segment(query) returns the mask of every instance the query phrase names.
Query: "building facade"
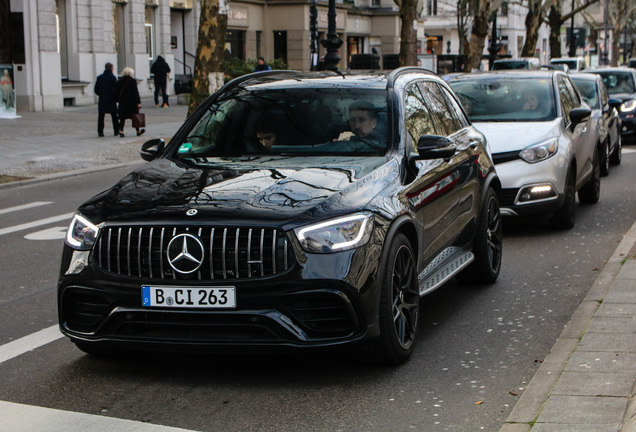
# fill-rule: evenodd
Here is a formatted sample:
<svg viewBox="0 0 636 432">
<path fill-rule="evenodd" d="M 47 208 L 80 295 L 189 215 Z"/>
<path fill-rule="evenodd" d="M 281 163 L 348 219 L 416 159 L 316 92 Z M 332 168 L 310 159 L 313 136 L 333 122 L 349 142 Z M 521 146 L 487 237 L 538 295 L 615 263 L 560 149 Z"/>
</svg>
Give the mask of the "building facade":
<svg viewBox="0 0 636 432">
<path fill-rule="evenodd" d="M 173 94 L 175 76 L 193 74 L 201 0 L 0 0 L 0 38 L 9 42 L 0 51 L 0 64 L 13 64 L 17 109 L 33 111 L 56 110 L 64 106 L 92 104 L 97 100 L 92 90 L 96 76 L 102 73 L 106 61 L 115 64 L 115 74 L 120 74 L 124 67 L 134 68 L 142 96 L 149 96 L 154 91 L 150 68 L 157 56 L 162 54 L 172 69 L 169 87 Z M 290 69 L 310 70 L 310 56 L 309 12 L 311 0 L 234 0 L 228 3 L 228 29 L 226 47 L 226 55 L 243 59 L 255 59 L 261 56 L 270 61 L 276 58 L 284 59 Z M 347 68 L 352 55 L 370 53 L 395 54 L 399 52 L 400 21 L 394 0 L 337 0 L 337 32 L 344 43 L 339 52 L 341 69 Z M 320 0 L 317 4 L 319 39 L 326 38 L 328 2 Z M 423 24 L 418 22 L 418 40 L 425 41 Z M 324 48 L 319 45 L 318 56 L 324 55 Z"/>
</svg>

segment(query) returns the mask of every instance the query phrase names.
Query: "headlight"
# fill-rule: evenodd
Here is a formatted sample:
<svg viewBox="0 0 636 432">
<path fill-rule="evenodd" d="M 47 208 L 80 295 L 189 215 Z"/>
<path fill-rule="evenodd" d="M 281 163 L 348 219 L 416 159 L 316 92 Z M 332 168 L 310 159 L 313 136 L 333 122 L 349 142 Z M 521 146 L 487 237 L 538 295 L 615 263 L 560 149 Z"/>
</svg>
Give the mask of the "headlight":
<svg viewBox="0 0 636 432">
<path fill-rule="evenodd" d="M 535 163 L 549 158 L 556 154 L 558 149 L 558 140 L 554 138 L 547 141 L 529 146 L 522 150 L 519 155 L 523 160 L 529 163 Z"/>
<path fill-rule="evenodd" d="M 99 231 L 99 228 L 84 217 L 79 214 L 75 214 L 66 235 L 66 244 L 76 250 L 90 250 L 95 242 Z"/>
<path fill-rule="evenodd" d="M 620 108 L 620 111 L 623 112 L 630 112 L 636 110 L 636 100 L 632 99 L 623 103 Z"/>
<path fill-rule="evenodd" d="M 331 220 L 321 223 L 295 229 L 296 235 L 302 247 L 306 252 L 315 253 L 329 253 L 342 251 L 360 247 L 367 243 L 370 238 L 373 225 L 373 215 L 369 213 L 360 213 Z"/>
</svg>

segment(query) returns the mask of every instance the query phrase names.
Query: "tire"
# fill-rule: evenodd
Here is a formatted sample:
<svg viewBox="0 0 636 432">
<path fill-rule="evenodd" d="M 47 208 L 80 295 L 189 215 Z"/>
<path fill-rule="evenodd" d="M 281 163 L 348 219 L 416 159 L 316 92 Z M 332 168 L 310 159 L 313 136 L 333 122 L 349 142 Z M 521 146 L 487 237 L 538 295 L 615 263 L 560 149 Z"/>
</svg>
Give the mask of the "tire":
<svg viewBox="0 0 636 432">
<path fill-rule="evenodd" d="M 462 283 L 492 284 L 496 281 L 500 273 L 503 245 L 503 233 L 501 216 L 498 198 L 496 193 L 492 188 L 488 188 L 486 197 L 483 207 L 480 211 L 473 247 L 473 251 L 475 258 L 471 264 L 457 275 L 457 279 Z"/>
<path fill-rule="evenodd" d="M 612 153 L 610 157 L 610 164 L 616 166 L 620 165 L 622 158 L 622 138 L 619 130 L 618 136 L 618 140 L 615 149 Z"/>
<path fill-rule="evenodd" d="M 609 175 L 610 164 L 609 145 L 609 136 L 607 142 L 602 144 L 599 148 L 600 150 L 600 154 L 601 158 L 600 163 L 600 175 L 604 177 Z"/>
<path fill-rule="evenodd" d="M 575 223 L 575 207 L 576 203 L 575 180 L 575 174 L 573 166 L 568 172 L 566 179 L 564 194 L 565 196 L 564 202 L 561 208 L 554 212 L 551 222 L 552 226 L 559 229 L 571 229 Z"/>
<path fill-rule="evenodd" d="M 601 168 L 599 162 L 599 155 L 596 151 L 594 155 L 593 166 L 593 172 L 592 176 L 585 185 L 582 186 L 578 193 L 579 200 L 583 203 L 588 204 L 593 204 L 598 203 L 600 196 Z"/>
<path fill-rule="evenodd" d="M 419 319 L 419 292 L 414 255 L 410 244 L 404 234 L 398 233 L 392 242 L 382 267 L 384 271 L 382 277 L 381 285 L 379 319 L 381 333 L 378 342 L 377 352 L 379 360 L 385 364 L 400 364 L 409 359 L 415 344 Z"/>
</svg>

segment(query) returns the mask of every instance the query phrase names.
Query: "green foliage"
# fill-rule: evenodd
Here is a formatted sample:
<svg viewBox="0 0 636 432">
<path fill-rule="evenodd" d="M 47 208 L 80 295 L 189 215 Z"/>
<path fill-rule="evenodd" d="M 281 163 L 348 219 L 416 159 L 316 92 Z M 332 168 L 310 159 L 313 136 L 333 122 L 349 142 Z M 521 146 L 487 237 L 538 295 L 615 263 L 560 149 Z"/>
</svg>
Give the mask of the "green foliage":
<svg viewBox="0 0 636 432">
<path fill-rule="evenodd" d="M 225 75 L 225 80 L 226 82 L 232 79 L 254 72 L 254 69 L 257 63 L 256 59 L 243 60 L 236 58 L 229 58 L 223 64 L 223 71 Z M 288 67 L 286 63 L 281 59 L 276 59 L 271 62 L 265 62 L 274 70 L 286 70 Z"/>
</svg>

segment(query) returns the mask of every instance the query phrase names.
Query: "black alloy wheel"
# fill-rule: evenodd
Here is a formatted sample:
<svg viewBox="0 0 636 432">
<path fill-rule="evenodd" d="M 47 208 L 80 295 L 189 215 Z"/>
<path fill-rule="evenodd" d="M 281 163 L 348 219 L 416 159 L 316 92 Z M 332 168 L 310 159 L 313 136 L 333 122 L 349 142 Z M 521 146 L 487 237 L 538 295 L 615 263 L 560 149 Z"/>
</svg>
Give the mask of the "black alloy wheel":
<svg viewBox="0 0 636 432">
<path fill-rule="evenodd" d="M 474 242 L 473 251 L 475 258 L 473 262 L 465 269 L 457 275 L 458 280 L 463 283 L 491 284 L 495 282 L 499 275 L 501 266 L 503 247 L 503 231 L 499 201 L 496 193 L 492 188 L 488 188 L 484 205 L 481 211 Z"/>
<path fill-rule="evenodd" d="M 618 131 L 618 139 L 615 148 L 610 157 L 610 163 L 615 166 L 620 165 L 622 158 L 622 139 L 620 131 Z"/>
<path fill-rule="evenodd" d="M 609 147 L 610 145 L 609 140 L 609 136 L 605 142 L 599 147 L 600 151 L 601 160 L 600 167 L 600 172 L 601 176 L 605 176 L 609 175 L 610 163 L 610 158 Z"/>
<path fill-rule="evenodd" d="M 598 202 L 600 198 L 601 169 L 599 161 L 599 155 L 597 150 L 594 155 L 593 162 L 593 171 L 592 176 L 584 186 L 580 189 L 578 193 L 579 199 L 581 203 L 590 204 L 594 204 Z"/>
<path fill-rule="evenodd" d="M 407 360 L 411 354 L 415 343 L 419 318 L 419 294 L 414 256 L 410 244 L 404 234 L 398 233 L 394 239 L 386 256 L 382 281 L 382 287 L 379 316 L 381 332 L 379 343 L 380 360 L 385 363 L 392 364 L 400 364 Z"/>
<path fill-rule="evenodd" d="M 575 171 L 574 167 L 570 167 L 566 179 L 564 191 L 564 202 L 561 208 L 554 212 L 551 222 L 552 226 L 559 229 L 571 229 L 575 224 L 575 208 L 576 202 L 575 179 Z"/>
</svg>

